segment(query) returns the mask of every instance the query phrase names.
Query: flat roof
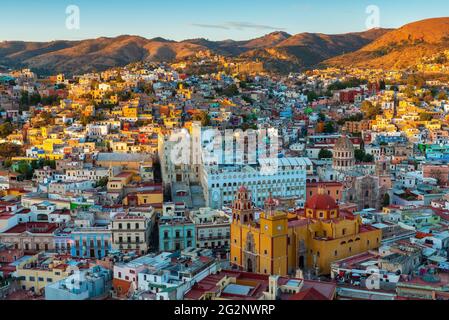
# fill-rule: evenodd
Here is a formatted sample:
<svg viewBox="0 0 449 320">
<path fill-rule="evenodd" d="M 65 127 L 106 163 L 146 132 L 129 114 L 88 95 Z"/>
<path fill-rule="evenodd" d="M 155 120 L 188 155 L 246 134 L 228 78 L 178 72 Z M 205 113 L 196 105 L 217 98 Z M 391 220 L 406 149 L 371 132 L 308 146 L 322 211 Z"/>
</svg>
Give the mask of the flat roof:
<svg viewBox="0 0 449 320">
<path fill-rule="evenodd" d="M 245 296 L 249 295 L 249 294 L 254 287 L 241 285 L 233 284 L 229 284 L 223 291 L 223 293 L 237 295 Z"/>
</svg>

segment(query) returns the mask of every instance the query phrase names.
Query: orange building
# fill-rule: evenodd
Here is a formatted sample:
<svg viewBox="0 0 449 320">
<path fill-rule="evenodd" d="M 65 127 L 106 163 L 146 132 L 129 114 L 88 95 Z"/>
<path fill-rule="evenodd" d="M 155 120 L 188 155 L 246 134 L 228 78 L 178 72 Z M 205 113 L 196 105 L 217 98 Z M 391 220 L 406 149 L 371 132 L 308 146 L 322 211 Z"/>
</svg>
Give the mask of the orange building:
<svg viewBox="0 0 449 320">
<path fill-rule="evenodd" d="M 325 187 L 326 191 L 326 193 L 334 199 L 339 203 L 341 202 L 343 196 L 344 186 L 342 183 L 338 182 L 322 182 L 318 183 L 307 183 L 306 189 L 307 195 L 307 199 L 311 198 L 319 193 L 320 186 Z"/>
</svg>

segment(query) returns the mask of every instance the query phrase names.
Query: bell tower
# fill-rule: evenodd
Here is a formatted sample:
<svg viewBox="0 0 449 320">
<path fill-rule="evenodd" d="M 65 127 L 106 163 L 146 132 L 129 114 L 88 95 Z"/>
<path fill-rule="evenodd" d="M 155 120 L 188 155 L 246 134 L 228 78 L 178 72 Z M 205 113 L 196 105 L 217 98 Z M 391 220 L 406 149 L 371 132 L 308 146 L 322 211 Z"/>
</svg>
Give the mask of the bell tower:
<svg viewBox="0 0 449 320">
<path fill-rule="evenodd" d="M 231 241 L 231 264 L 243 270 L 254 272 L 258 272 L 258 259 L 257 255 L 259 251 L 258 244 L 258 236 L 254 236 L 253 233 L 254 212 L 250 193 L 246 187 L 242 186 L 238 191 L 232 206 Z"/>
<path fill-rule="evenodd" d="M 279 202 L 270 196 L 265 202 L 265 210 L 261 215 L 259 221 L 261 230 L 260 233 L 260 273 L 275 275 L 288 275 L 288 214 L 277 209 Z"/>
<path fill-rule="evenodd" d="M 246 225 L 251 224 L 254 220 L 254 212 L 250 192 L 246 188 L 242 186 L 237 193 L 236 198 L 233 204 L 233 223 Z"/>
</svg>

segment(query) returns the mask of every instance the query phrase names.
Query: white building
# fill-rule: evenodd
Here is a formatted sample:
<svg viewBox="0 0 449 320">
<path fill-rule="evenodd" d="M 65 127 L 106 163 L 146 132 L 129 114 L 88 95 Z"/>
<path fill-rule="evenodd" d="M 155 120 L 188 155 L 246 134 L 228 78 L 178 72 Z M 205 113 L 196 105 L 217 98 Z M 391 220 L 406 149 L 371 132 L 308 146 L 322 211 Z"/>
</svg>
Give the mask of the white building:
<svg viewBox="0 0 449 320">
<path fill-rule="evenodd" d="M 190 220 L 195 224 L 196 244 L 198 248 L 219 248 L 230 245 L 230 229 L 231 217 L 224 212 L 219 210 L 215 210 L 208 208 L 200 208 L 199 210 L 190 212 Z"/>
<path fill-rule="evenodd" d="M 296 200 L 298 206 L 302 207 L 306 200 L 306 181 L 307 173 L 313 170 L 312 162 L 307 158 L 282 158 L 276 159 L 278 162 L 277 169 L 269 174 L 263 174 L 262 168 L 268 160 L 259 159 L 258 165 L 234 166 L 221 165 L 217 166 L 205 166 L 202 171 L 201 182 L 203 188 L 206 205 L 214 209 L 220 209 L 224 206 L 230 205 L 233 201 L 236 193 L 241 186 L 245 186 L 251 191 L 254 204 L 259 207 L 263 207 L 265 200 L 269 197 L 271 192 L 273 197 L 281 199 L 292 199 Z"/>
</svg>

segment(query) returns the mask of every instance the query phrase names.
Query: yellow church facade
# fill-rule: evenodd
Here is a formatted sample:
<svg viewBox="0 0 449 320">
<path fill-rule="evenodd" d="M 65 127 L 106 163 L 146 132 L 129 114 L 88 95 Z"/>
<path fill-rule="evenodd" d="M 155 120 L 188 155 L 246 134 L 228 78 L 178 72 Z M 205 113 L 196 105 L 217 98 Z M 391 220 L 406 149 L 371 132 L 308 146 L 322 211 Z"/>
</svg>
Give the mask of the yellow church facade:
<svg viewBox="0 0 449 320">
<path fill-rule="evenodd" d="M 295 274 L 299 270 L 310 271 L 317 275 L 329 274 L 332 262 L 378 248 L 382 237 L 382 231 L 362 224 L 361 218 L 348 212 L 341 212 L 334 199 L 323 192 L 319 193 L 308 200 L 304 209 L 299 212 L 293 213 L 276 210 L 277 202 L 272 199 L 267 200 L 266 207 L 256 221 L 249 191 L 242 187 L 237 194 L 233 207 L 233 220 L 231 226 L 231 264 L 243 270 L 257 273 L 283 275 Z"/>
</svg>

